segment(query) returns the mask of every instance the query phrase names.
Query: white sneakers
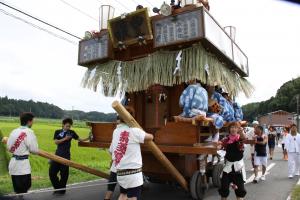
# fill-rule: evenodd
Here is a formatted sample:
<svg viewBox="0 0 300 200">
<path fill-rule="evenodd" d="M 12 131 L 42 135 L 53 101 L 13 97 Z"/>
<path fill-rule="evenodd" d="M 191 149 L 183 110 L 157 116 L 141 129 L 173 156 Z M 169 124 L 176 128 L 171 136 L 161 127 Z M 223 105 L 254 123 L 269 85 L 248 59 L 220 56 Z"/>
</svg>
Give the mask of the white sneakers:
<svg viewBox="0 0 300 200">
<path fill-rule="evenodd" d="M 288 178 L 291 179 L 293 178 L 293 175 L 289 175 Z M 296 173 L 295 176 L 300 176 L 300 173 Z"/>
<path fill-rule="evenodd" d="M 253 181 L 253 183 L 258 183 L 259 179 L 258 177 L 255 177 Z"/>
<path fill-rule="evenodd" d="M 260 177 L 255 177 L 253 181 L 253 183 L 258 183 L 259 180 L 265 181 L 266 179 L 265 175 L 263 175 L 259 178 Z"/>
</svg>

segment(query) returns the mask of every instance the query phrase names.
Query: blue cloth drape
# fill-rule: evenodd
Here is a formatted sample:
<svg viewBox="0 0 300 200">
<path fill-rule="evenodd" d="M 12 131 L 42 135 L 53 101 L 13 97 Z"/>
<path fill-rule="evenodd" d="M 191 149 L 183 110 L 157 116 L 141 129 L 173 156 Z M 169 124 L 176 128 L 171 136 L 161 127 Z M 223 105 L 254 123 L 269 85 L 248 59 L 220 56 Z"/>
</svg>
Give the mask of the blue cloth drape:
<svg viewBox="0 0 300 200">
<path fill-rule="evenodd" d="M 191 112 L 192 109 L 202 110 L 201 111 L 207 112 L 208 108 L 208 95 L 206 90 L 199 84 L 191 84 L 184 90 L 180 97 L 179 103 L 182 108 L 183 106 L 183 112 L 181 115 L 181 116 L 188 117 L 193 117 L 196 115 Z"/>
</svg>

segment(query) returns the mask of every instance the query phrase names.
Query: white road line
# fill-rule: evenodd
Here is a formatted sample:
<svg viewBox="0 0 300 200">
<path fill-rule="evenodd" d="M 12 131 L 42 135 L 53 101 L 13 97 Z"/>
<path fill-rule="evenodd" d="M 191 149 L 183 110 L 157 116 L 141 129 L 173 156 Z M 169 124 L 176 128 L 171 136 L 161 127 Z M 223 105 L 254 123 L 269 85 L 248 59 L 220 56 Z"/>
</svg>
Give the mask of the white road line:
<svg viewBox="0 0 300 200">
<path fill-rule="evenodd" d="M 270 170 L 277 164 L 275 163 L 271 163 L 271 164 L 267 166 L 266 173 L 265 175 L 268 175 Z M 255 175 L 253 174 L 247 179 L 245 184 L 247 184 L 253 182 Z M 258 173 L 258 177 L 261 177 L 262 176 L 262 172 L 260 170 Z"/>
</svg>

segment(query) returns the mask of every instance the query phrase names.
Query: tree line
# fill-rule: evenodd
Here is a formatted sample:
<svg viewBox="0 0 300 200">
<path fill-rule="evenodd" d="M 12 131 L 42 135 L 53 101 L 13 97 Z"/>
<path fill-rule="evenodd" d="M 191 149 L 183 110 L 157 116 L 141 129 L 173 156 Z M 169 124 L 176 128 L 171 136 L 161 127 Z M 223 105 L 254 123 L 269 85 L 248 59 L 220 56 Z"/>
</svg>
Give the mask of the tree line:
<svg viewBox="0 0 300 200">
<path fill-rule="evenodd" d="M 116 118 L 116 114 L 114 113 L 105 114 L 105 113 L 93 111 L 94 112 L 85 112 L 76 110 L 70 111 L 64 110 L 55 105 L 37 101 L 36 103 L 32 100 L 27 101 L 21 100 L 10 99 L 7 97 L 0 97 L 0 116 L 18 116 L 22 112 L 32 112 L 38 117 L 43 118 L 60 119 L 64 117 L 71 117 L 77 120 L 94 121 L 114 121 Z M 299 95 L 299 104 L 300 102 L 300 77 L 287 82 L 282 85 L 277 91 L 276 95 L 265 101 L 252 103 L 247 104 L 242 107 L 244 114 L 244 119 L 248 121 L 252 121 L 258 117 L 267 113 L 272 112 L 278 110 L 283 110 L 289 112 L 297 112 L 297 95 Z"/>
<path fill-rule="evenodd" d="M 297 112 L 297 97 L 299 94 L 299 104 L 300 102 L 300 77 L 293 79 L 283 84 L 277 91 L 276 95 L 265 101 L 252 103 L 247 104 L 243 106 L 242 107 L 244 114 L 244 119 L 248 121 L 252 121 L 258 117 L 267 113 L 279 110 L 283 110 L 288 112 L 295 113 Z"/>
<path fill-rule="evenodd" d="M 19 116 L 20 113 L 25 112 L 33 112 L 36 117 L 45 118 L 57 119 L 61 119 L 65 117 L 71 117 L 77 120 L 92 121 L 114 121 L 116 118 L 116 113 L 111 113 L 107 114 L 105 113 L 93 111 L 94 112 L 85 112 L 76 110 L 70 111 L 64 110 L 57 106 L 52 104 L 36 101 L 31 100 L 27 101 L 23 100 L 10 99 L 6 96 L 7 97 L 0 97 L 0 116 Z"/>
</svg>

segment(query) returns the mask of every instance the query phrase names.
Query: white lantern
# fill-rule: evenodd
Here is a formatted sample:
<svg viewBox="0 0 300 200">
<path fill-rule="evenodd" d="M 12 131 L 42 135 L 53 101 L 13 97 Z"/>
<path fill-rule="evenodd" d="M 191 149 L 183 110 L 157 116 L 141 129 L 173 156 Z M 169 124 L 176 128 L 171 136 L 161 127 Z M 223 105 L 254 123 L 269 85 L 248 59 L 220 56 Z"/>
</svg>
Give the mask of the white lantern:
<svg viewBox="0 0 300 200">
<path fill-rule="evenodd" d="M 99 10 L 99 15 L 100 21 L 99 19 L 100 25 L 100 30 L 107 29 L 108 24 L 108 20 L 112 19 L 114 16 L 115 8 L 110 5 L 101 5 L 100 9 Z"/>
<path fill-rule="evenodd" d="M 182 7 L 195 4 L 197 3 L 197 0 L 182 0 Z"/>
<path fill-rule="evenodd" d="M 235 41 L 236 31 L 236 27 L 232 26 L 227 26 L 223 28 L 225 29 L 224 30 L 229 34 L 233 41 Z"/>
</svg>

